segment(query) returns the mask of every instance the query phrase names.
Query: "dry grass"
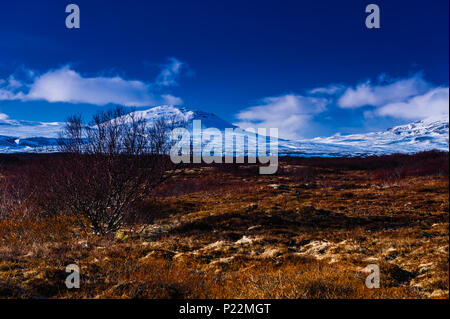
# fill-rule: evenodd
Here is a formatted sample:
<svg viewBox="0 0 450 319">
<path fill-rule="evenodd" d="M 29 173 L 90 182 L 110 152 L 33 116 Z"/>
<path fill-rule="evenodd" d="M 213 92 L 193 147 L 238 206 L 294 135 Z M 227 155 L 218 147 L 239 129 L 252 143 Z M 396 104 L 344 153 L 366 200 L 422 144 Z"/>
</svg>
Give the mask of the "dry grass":
<svg viewBox="0 0 450 319">
<path fill-rule="evenodd" d="M 196 166 L 183 171 L 158 190 L 154 198 L 142 203 L 139 216 L 115 235 L 100 237 L 82 231 L 71 218 L 59 216 L 35 217 L 27 205 L 18 206 L 0 220 L 0 298 L 322 298 L 448 298 L 449 288 L 448 251 L 449 247 L 448 218 L 449 205 L 448 172 L 428 170 L 420 173 L 401 158 L 402 174 L 396 174 L 398 167 L 388 167 L 372 162 L 361 163 L 356 161 L 325 159 L 283 159 L 279 174 L 271 176 L 255 175 L 253 166 L 232 167 Z M 69 290 L 64 285 L 66 264 L 78 264 L 81 270 L 81 288 Z M 362 270 L 369 264 L 378 264 L 381 272 L 381 289 L 365 288 L 366 273 Z M 421 161 L 435 165 L 437 160 L 424 157 Z M 271 184 L 285 185 L 278 189 L 268 186 Z M 448 166 L 448 155 L 443 161 Z"/>
</svg>

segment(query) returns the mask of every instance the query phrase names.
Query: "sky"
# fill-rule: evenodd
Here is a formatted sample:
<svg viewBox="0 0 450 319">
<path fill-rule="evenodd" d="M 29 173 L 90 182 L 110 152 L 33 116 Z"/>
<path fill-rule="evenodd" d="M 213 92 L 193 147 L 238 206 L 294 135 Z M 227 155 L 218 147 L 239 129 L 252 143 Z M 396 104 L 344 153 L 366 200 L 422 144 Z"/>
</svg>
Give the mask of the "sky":
<svg viewBox="0 0 450 319">
<path fill-rule="evenodd" d="M 189 0 L 116 1 L 96 0 L 48 1 L 21 0 L 2 2 L 0 6 L 0 120 L 11 119 L 42 121 L 64 121 L 69 114 L 80 113 L 87 117 L 99 110 L 118 104 L 131 107 L 144 108 L 161 104 L 180 105 L 213 113 L 232 123 L 245 127 L 278 127 L 281 137 L 294 139 L 380 130 L 429 117 L 448 116 L 449 74 L 449 2 L 445 0 L 422 1 L 406 0 L 283 1 Z M 80 29 L 66 29 L 66 5 L 76 3 L 80 9 Z M 367 29 L 365 8 L 372 2 L 380 7 L 380 28 Z"/>
</svg>

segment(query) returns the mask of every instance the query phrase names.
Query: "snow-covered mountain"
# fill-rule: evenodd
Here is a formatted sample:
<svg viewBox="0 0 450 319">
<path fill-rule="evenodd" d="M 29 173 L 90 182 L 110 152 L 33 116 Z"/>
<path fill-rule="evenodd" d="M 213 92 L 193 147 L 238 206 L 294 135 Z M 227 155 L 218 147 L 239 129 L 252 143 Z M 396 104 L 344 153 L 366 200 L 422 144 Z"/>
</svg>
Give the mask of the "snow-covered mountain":
<svg viewBox="0 0 450 319">
<path fill-rule="evenodd" d="M 349 156 L 400 153 L 412 153 L 434 149 L 445 151 L 449 151 L 449 122 L 448 115 L 440 118 L 429 119 L 395 127 L 385 131 L 360 134 L 344 135 L 337 134 L 330 137 L 318 137 L 313 139 L 294 141 L 279 139 L 279 154 L 284 155 L 323 156 Z M 54 122 L 50 123 L 14 120 L 8 119 L 0 119 L 0 153 L 35 152 L 47 152 L 56 150 L 57 139 L 65 123 Z M 141 111 L 136 111 L 137 115 L 144 117 L 149 121 L 154 120 L 161 116 L 182 119 L 188 123 L 188 127 L 192 127 L 192 120 L 202 120 L 202 128 L 214 127 L 222 131 L 226 128 L 234 128 L 235 126 L 211 113 L 179 107 L 167 106 L 159 106 Z"/>
<path fill-rule="evenodd" d="M 57 150 L 57 142 L 60 134 L 64 127 L 64 123 L 60 122 L 38 122 L 7 119 L 0 119 L 0 153 L 44 152 L 53 152 Z M 188 109 L 183 107 L 163 106 L 158 106 L 148 109 L 133 112 L 139 117 L 142 117 L 151 122 L 163 116 L 170 120 L 173 118 L 184 121 L 192 128 L 192 120 L 201 120 L 203 128 L 214 127 L 223 130 L 226 128 L 234 128 L 235 126 L 220 118 L 214 114 L 202 111 Z"/>
<path fill-rule="evenodd" d="M 39 152 L 54 148 L 57 144 L 58 133 L 61 132 L 64 126 L 64 123 L 54 122 L 38 122 L 17 120 L 5 119 L 0 119 L 0 153 L 27 152 Z"/>
<path fill-rule="evenodd" d="M 299 154 L 323 156 L 346 156 L 369 155 L 376 155 L 398 153 L 414 153 L 429 150 L 433 150 L 449 151 L 449 121 L 448 114 L 439 118 L 428 119 L 394 127 L 384 131 L 359 134 L 344 135 L 336 134 L 330 137 L 319 137 L 308 140 L 280 142 L 280 153 Z"/>
</svg>

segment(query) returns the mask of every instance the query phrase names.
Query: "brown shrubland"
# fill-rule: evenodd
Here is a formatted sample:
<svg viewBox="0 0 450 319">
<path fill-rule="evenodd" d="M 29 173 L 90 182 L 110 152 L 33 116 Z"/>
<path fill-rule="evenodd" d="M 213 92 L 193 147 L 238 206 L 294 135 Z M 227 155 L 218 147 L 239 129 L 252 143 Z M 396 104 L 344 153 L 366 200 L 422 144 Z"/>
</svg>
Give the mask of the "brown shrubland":
<svg viewBox="0 0 450 319">
<path fill-rule="evenodd" d="M 426 152 L 413 155 L 397 155 L 362 158 L 306 158 L 286 157 L 280 159 L 280 169 L 276 175 L 258 175 L 256 165 L 194 165 L 174 170 L 166 181 L 153 189 L 132 206 L 132 214 L 126 214 L 119 229 L 103 235 L 90 231 L 88 218 L 81 214 L 74 214 L 58 201 L 48 199 L 55 195 L 51 185 L 35 187 L 43 184 L 43 167 L 55 168 L 62 155 L 0 155 L 0 298 L 448 298 L 449 288 L 448 275 L 449 223 L 448 153 Z M 81 285 L 80 289 L 67 289 L 64 283 L 66 266 L 73 263 L 80 267 Z M 365 285 L 366 273 L 363 269 L 370 264 L 380 265 L 380 289 L 368 289 Z M 42 210 L 43 202 L 52 203 L 52 209 Z M 275 189 L 271 184 L 284 185 Z"/>
</svg>

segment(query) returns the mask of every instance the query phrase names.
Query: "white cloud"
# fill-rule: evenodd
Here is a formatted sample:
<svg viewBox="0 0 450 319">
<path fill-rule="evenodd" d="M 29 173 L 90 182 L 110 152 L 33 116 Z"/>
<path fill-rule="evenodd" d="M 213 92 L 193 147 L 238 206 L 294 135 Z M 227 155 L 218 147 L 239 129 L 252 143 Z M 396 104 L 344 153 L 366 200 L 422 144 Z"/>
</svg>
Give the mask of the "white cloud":
<svg viewBox="0 0 450 319">
<path fill-rule="evenodd" d="M 16 80 L 14 76 L 10 75 L 7 79 L 0 79 L 0 100 L 12 100 L 21 99 L 25 96 L 24 95 L 21 91 L 16 92 L 19 88 L 23 87 L 23 85 L 20 81 Z"/>
<path fill-rule="evenodd" d="M 0 114 L 0 120 L 7 120 L 9 117 L 7 114 L 1 113 Z"/>
<path fill-rule="evenodd" d="M 22 99 L 22 95 L 19 95 L 9 91 L 9 90 L 4 89 L 0 88 L 0 101 L 3 100 L 13 100 Z"/>
<path fill-rule="evenodd" d="M 314 115 L 325 110 L 328 100 L 323 98 L 307 97 L 299 95 L 289 94 L 282 96 L 264 98 L 261 105 L 251 107 L 238 113 L 236 117 L 239 121 L 234 124 L 243 128 L 278 128 L 279 138 L 295 139 L 299 138 L 309 129 L 311 120 Z"/>
<path fill-rule="evenodd" d="M 448 113 L 449 103 L 449 87 L 434 87 L 423 79 L 421 74 L 417 74 L 409 78 L 393 80 L 389 80 L 389 83 L 382 85 L 372 85 L 370 81 L 358 85 L 354 88 L 347 88 L 337 102 L 337 105 L 342 108 L 358 108 L 362 106 L 371 106 L 375 108 L 364 111 L 364 117 L 372 119 L 377 116 L 387 116 L 400 119 L 409 120 L 419 120 L 432 117 L 440 117 Z M 385 74 L 379 80 L 389 78 Z"/>
<path fill-rule="evenodd" d="M 184 102 L 178 97 L 177 97 L 167 94 L 168 95 L 163 95 L 161 96 L 164 102 L 163 104 L 172 105 L 180 105 Z"/>
<path fill-rule="evenodd" d="M 408 99 L 404 102 L 389 103 L 378 108 L 373 112 L 375 115 L 382 116 L 389 116 L 397 118 L 413 120 L 418 120 L 426 118 L 434 118 L 432 117 L 441 118 L 443 114 L 448 116 L 449 112 L 449 88 L 435 88 L 422 95 L 418 95 Z"/>
<path fill-rule="evenodd" d="M 338 99 L 337 104 L 342 108 L 357 108 L 368 105 L 373 106 L 381 106 L 389 103 L 402 102 L 411 97 L 421 94 L 423 94 L 431 88 L 430 84 L 425 81 L 419 73 L 409 78 L 402 79 L 383 85 L 374 85 L 369 81 L 358 85 L 354 88 L 347 88 L 341 97 Z"/>
<path fill-rule="evenodd" d="M 333 84 L 309 90 L 303 95 L 291 94 L 275 97 L 269 97 L 262 100 L 261 104 L 243 110 L 236 115 L 238 122 L 234 124 L 244 128 L 271 127 L 278 128 L 280 138 L 296 139 L 313 135 L 316 129 L 336 129 L 343 127 L 355 125 L 354 118 L 358 121 L 377 121 L 377 118 L 384 117 L 400 119 L 407 121 L 429 118 L 442 118 L 442 114 L 448 117 L 449 99 L 449 87 L 435 87 L 423 79 L 422 75 L 418 73 L 408 78 L 394 79 L 385 74 L 380 76 L 376 85 L 368 81 L 351 87 L 340 84 Z M 352 109 L 351 113 L 344 109 Z"/>
<path fill-rule="evenodd" d="M 34 75 L 30 83 L 21 82 L 10 76 L 7 81 L 3 80 L 0 83 L 0 100 L 20 100 L 24 101 L 37 100 L 44 100 L 52 102 L 86 103 L 98 105 L 104 105 L 110 103 L 118 104 L 126 106 L 146 106 L 158 104 L 168 104 L 177 105 L 182 104 L 182 99 L 168 94 L 161 94 L 161 86 L 167 87 L 176 84 L 176 80 L 181 70 L 182 63 L 175 59 L 171 59 L 169 64 L 161 71 L 154 83 L 149 83 L 137 80 L 127 80 L 118 76 L 110 77 L 101 76 L 93 77 L 86 77 L 74 70 L 69 66 L 65 66 L 59 69 L 51 70 L 39 76 Z"/>
<path fill-rule="evenodd" d="M 7 87 L 9 89 L 15 89 L 19 88 L 23 85 L 20 81 L 16 80 L 14 76 L 12 75 L 11 75 L 8 77 L 7 84 L 8 82 Z"/>
<path fill-rule="evenodd" d="M 340 84 L 332 84 L 325 87 L 321 87 L 312 89 L 308 91 L 309 94 L 314 95 L 321 95 L 319 94 L 328 95 L 334 95 L 341 92 L 346 87 Z"/>
<path fill-rule="evenodd" d="M 177 83 L 178 77 L 181 71 L 184 64 L 182 62 L 175 58 L 170 58 L 169 63 L 162 66 L 162 69 L 156 80 L 156 83 L 161 86 L 171 86 L 179 84 Z"/>
<path fill-rule="evenodd" d="M 53 102 L 89 103 L 99 105 L 104 105 L 110 103 L 115 103 L 127 106 L 143 106 L 155 103 L 155 99 L 150 93 L 150 86 L 140 81 L 133 81 L 125 80 L 119 77 L 97 77 L 87 78 L 72 70 L 68 66 L 58 70 L 50 71 L 35 79 L 28 94 L 25 99 L 32 100 L 45 100 Z"/>
</svg>

